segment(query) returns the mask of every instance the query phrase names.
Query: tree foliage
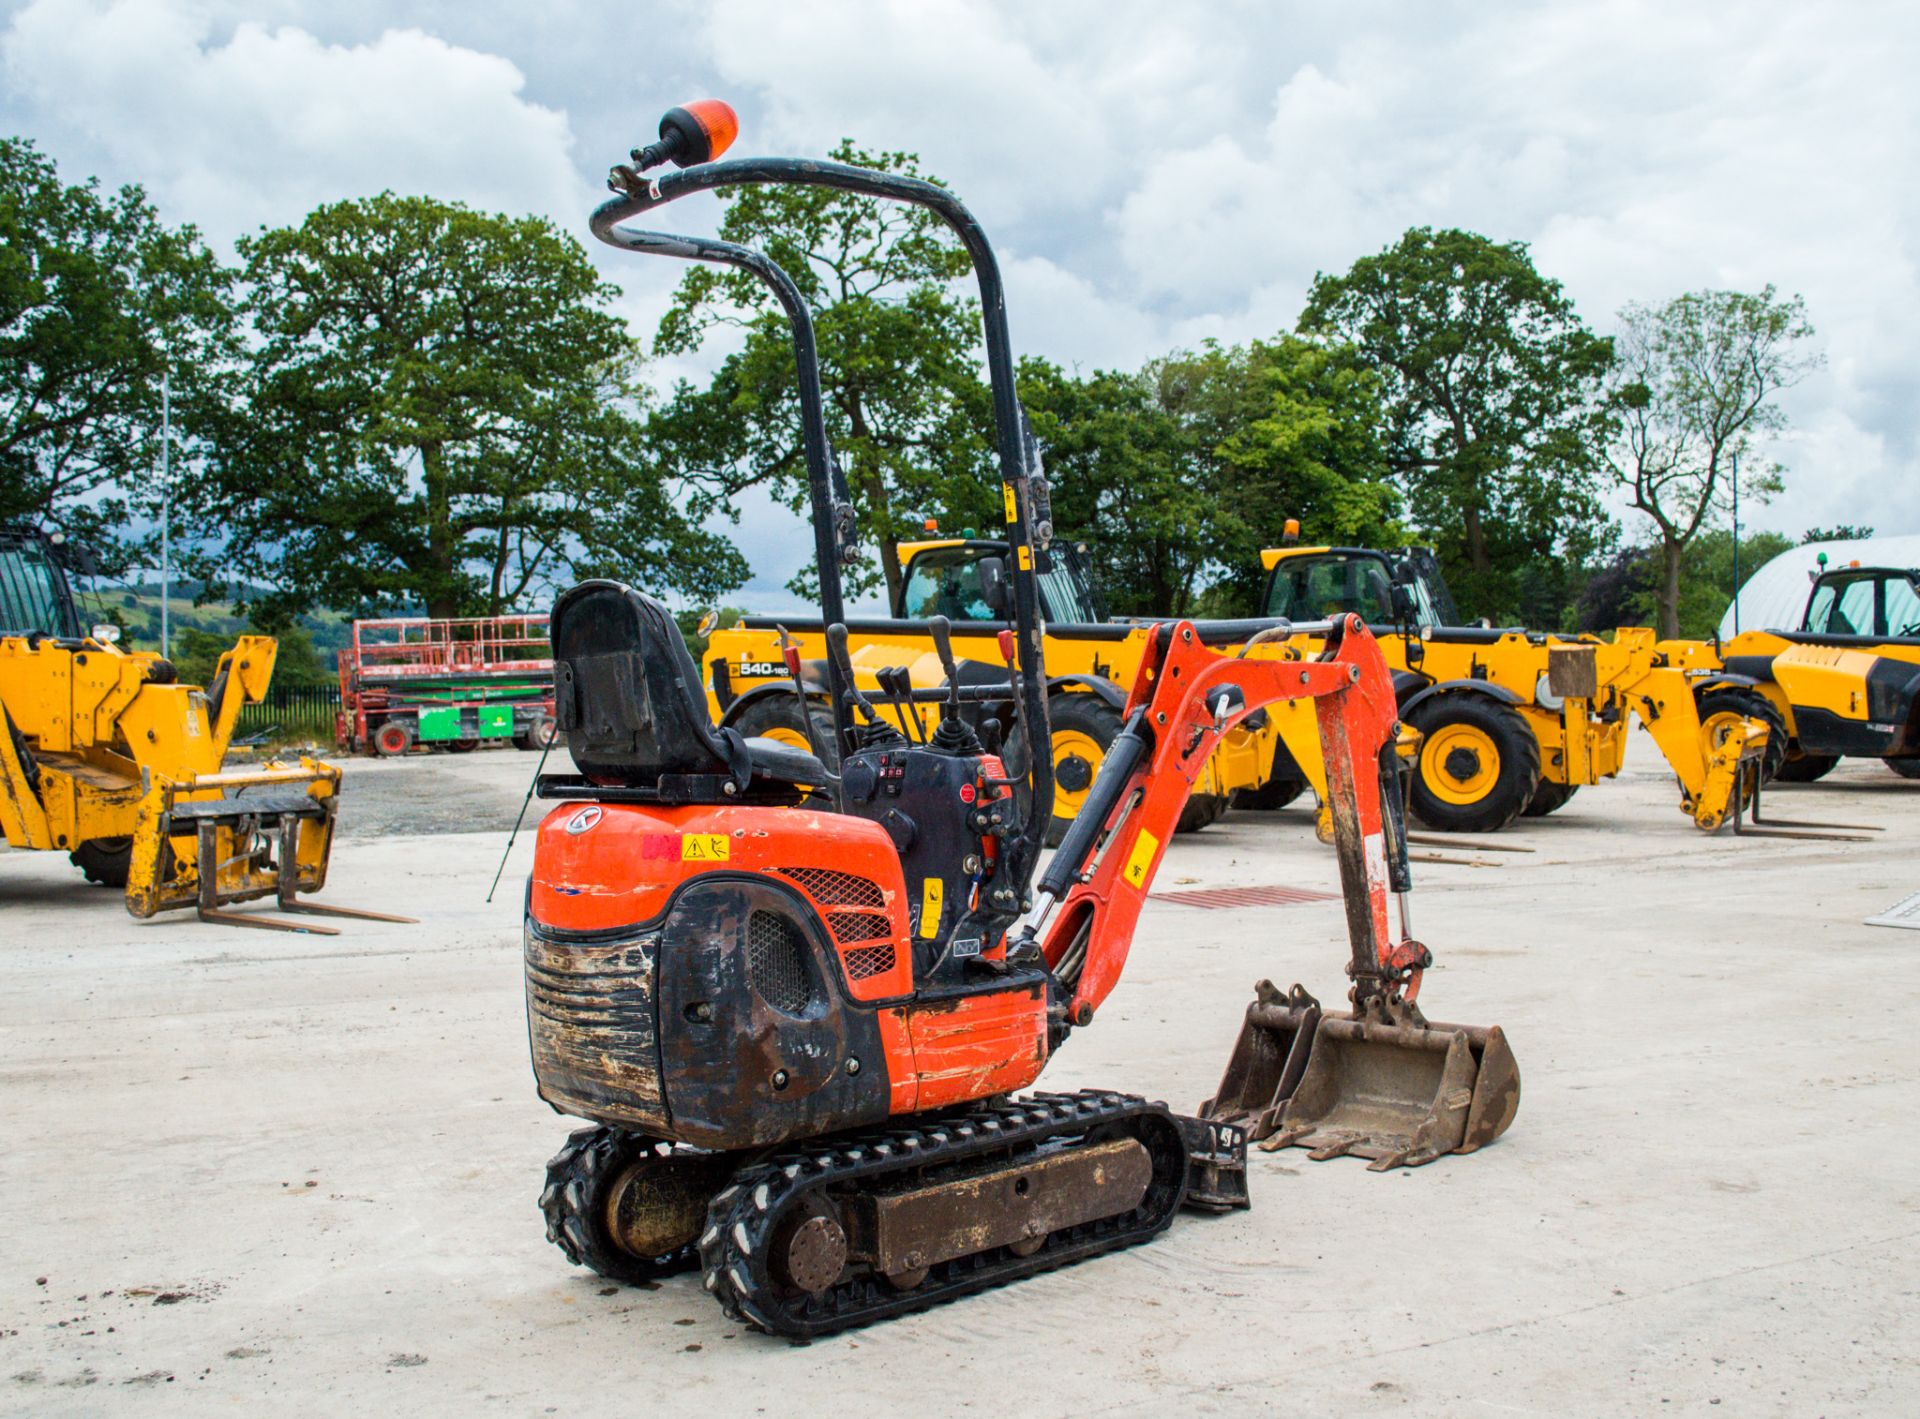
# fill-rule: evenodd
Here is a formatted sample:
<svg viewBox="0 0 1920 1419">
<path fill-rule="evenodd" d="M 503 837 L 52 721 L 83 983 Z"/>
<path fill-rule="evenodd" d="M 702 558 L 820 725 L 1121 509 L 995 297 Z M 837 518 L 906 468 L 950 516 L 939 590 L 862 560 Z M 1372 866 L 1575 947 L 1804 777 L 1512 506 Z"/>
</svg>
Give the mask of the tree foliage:
<svg viewBox="0 0 1920 1419">
<path fill-rule="evenodd" d="M 1214 343 L 1152 361 L 1137 373 L 1100 372 L 1080 380 L 1038 360 L 1023 365 L 1021 394 L 1046 453 L 1057 525 L 1064 536 L 1085 540 L 1114 611 L 1141 614 L 1252 614 L 1263 579 L 1258 552 L 1279 542 L 1287 517 L 1300 517 L 1318 539 L 1379 542 L 1393 538 L 1394 493 L 1386 483 L 1381 418 L 1373 377 L 1347 352 L 1284 336 L 1228 348 Z"/>
<path fill-rule="evenodd" d="M 648 587 L 710 596 L 744 577 L 733 548 L 697 525 L 705 504 L 663 478 L 646 451 L 636 383 L 637 353 L 582 248 L 543 219 L 496 216 L 431 199 L 385 195 L 319 207 L 302 224 L 243 239 L 245 310 L 257 343 L 243 395 L 195 492 L 208 527 L 225 535 L 208 574 L 273 582 L 277 608 L 424 606 L 430 615 L 498 614 L 575 575 L 612 574 Z"/>
<path fill-rule="evenodd" d="M 1667 636 L 1678 634 L 1685 547 L 1729 509 L 1736 491 L 1761 502 L 1782 488 L 1779 466 L 1755 456 L 1755 440 L 1786 427 L 1776 396 L 1818 366 L 1821 356 L 1803 348 L 1814 332 L 1799 296 L 1782 300 L 1771 285 L 1756 294 L 1722 291 L 1689 292 L 1658 306 L 1633 304 L 1623 309 L 1609 396 L 1612 424 L 1606 448 L 1612 475 L 1636 509 L 1652 522 L 1660 540 L 1660 578 L 1656 590 L 1658 629 Z"/>
<path fill-rule="evenodd" d="M 1807 529 L 1798 540 L 1801 545 L 1824 541 L 1868 540 L 1874 536 L 1875 528 L 1870 525 L 1838 524 L 1832 527 L 1816 527 Z"/>
<path fill-rule="evenodd" d="M 176 433 L 187 446 L 203 432 L 232 351 L 231 278 L 191 227 L 167 228 L 137 186 L 103 194 L 97 183 L 63 185 L 52 162 L 27 141 L 0 137 L 0 520 L 24 518 L 80 536 L 117 570 L 131 553 L 130 513 L 158 502 L 162 375 L 169 372 Z"/>
<path fill-rule="evenodd" d="M 924 209 L 824 188 L 772 186 L 722 189 L 721 237 L 765 251 L 792 276 L 814 313 L 829 436 L 845 472 L 863 533 L 878 544 L 878 563 L 851 569 L 850 589 L 868 591 L 883 578 L 891 600 L 899 590 L 898 544 L 930 509 L 987 526 L 996 519 L 997 479 L 989 470 L 990 405 L 978 371 L 979 309 L 954 286 L 970 269 L 969 259 L 940 219 Z M 745 337 L 703 389 L 684 381 L 650 423 L 650 436 L 673 468 L 688 477 L 715 476 L 724 492 L 765 484 L 788 505 L 805 512 L 807 491 L 795 367 L 788 323 L 757 278 L 726 268 L 697 265 L 684 276 L 654 344 L 660 354 L 692 354 L 718 330 Z M 835 161 L 923 178 L 911 153 L 862 151 L 848 140 L 830 154 Z M 794 589 L 806 590 L 813 578 L 803 573 Z"/>
<path fill-rule="evenodd" d="M 1544 559 L 1584 556 L 1606 519 L 1597 499 L 1598 476 L 1592 447 L 1600 384 L 1610 358 L 1609 342 L 1589 332 L 1558 283 L 1537 271 L 1523 242 L 1501 244 L 1467 231 L 1413 228 L 1389 249 L 1357 261 L 1343 276 L 1318 275 L 1300 320 L 1302 334 L 1350 343 L 1380 380 L 1387 411 L 1387 461 L 1415 523 L 1434 543 L 1462 606 L 1501 619 L 1521 605 L 1528 568 Z"/>
</svg>

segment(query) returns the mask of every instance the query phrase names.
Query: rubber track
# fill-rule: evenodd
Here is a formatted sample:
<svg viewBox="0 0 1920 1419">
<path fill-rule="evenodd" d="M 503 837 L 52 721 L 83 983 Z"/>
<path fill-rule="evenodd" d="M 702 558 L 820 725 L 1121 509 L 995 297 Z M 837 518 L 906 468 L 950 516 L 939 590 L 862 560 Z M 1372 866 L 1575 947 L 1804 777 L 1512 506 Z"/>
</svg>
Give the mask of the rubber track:
<svg viewBox="0 0 1920 1419">
<path fill-rule="evenodd" d="M 1037 1093 L 993 1107 L 977 1107 L 819 1142 L 742 1168 L 714 1199 L 698 1248 L 705 1283 L 729 1317 L 796 1342 L 918 1311 L 1152 1238 L 1169 1225 L 1186 1192 L 1187 1152 L 1178 1126 L 1164 1104 L 1104 1090 L 1072 1094 Z M 1052 1232 L 1038 1252 L 1020 1258 L 1004 1247 L 940 1263 L 920 1286 L 903 1292 L 872 1272 L 856 1270 L 818 1296 L 782 1287 L 771 1278 L 766 1262 L 772 1237 L 787 1211 L 817 1189 L 879 1184 L 899 1173 L 941 1166 L 1013 1148 L 1023 1148 L 1113 1124 L 1121 1125 L 1150 1149 L 1154 1176 L 1143 1202 L 1129 1213 Z"/>
<path fill-rule="evenodd" d="M 620 1248 L 606 1233 L 600 1210 L 614 1177 L 630 1163 L 647 1154 L 663 1159 L 671 1154 L 672 1146 L 601 1125 L 575 1131 L 557 1155 L 549 1161 L 539 1206 L 546 1221 L 546 1236 L 571 1262 L 615 1281 L 641 1283 L 691 1270 L 698 1260 L 697 1247 L 690 1243 L 660 1257 L 638 1258 Z"/>
</svg>

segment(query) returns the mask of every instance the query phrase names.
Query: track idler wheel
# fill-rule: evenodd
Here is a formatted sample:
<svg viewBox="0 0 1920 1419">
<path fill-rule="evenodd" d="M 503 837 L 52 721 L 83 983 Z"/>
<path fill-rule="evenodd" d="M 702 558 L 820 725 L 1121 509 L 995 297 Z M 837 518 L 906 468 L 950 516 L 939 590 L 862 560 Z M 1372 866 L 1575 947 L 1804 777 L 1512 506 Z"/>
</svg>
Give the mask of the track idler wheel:
<svg viewBox="0 0 1920 1419">
<path fill-rule="evenodd" d="M 697 1260 L 694 1245 L 713 1194 L 721 1186 L 730 1167 L 726 1155 L 675 1150 L 668 1144 L 604 1126 L 576 1131 L 549 1164 L 539 1204 L 547 1225 L 547 1237 L 573 1262 L 611 1280 L 635 1283 L 685 1270 Z"/>
</svg>

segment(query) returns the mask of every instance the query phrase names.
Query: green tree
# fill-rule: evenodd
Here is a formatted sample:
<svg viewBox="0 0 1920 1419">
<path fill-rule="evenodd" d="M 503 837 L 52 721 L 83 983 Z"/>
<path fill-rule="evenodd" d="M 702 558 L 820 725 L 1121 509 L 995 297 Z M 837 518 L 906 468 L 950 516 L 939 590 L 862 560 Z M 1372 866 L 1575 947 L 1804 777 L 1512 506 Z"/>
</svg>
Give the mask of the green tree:
<svg viewBox="0 0 1920 1419">
<path fill-rule="evenodd" d="M 1086 540 L 1114 611 L 1139 614 L 1254 613 L 1263 577 L 1257 553 L 1280 540 L 1286 518 L 1300 517 L 1319 539 L 1375 543 L 1392 539 L 1394 494 L 1384 480 L 1381 416 L 1372 376 L 1346 351 L 1287 337 L 1228 348 L 1212 343 L 1151 362 L 1138 373 L 1101 372 L 1080 380 L 1040 360 L 1023 364 L 1021 394 L 1045 451 L 1060 535 Z"/>
<path fill-rule="evenodd" d="M 900 592 L 897 547 L 927 509 L 941 509 L 962 522 L 990 525 L 997 520 L 998 481 L 988 471 L 990 409 L 978 370 L 978 304 L 958 294 L 954 283 L 970 270 L 968 258 L 942 222 L 926 210 L 824 188 L 772 186 L 724 189 L 720 236 L 765 251 L 792 276 L 815 315 L 829 436 L 845 471 L 861 527 L 877 543 L 879 566 L 850 569 L 849 585 L 860 592 L 884 580 L 891 601 Z M 743 346 L 727 355 L 706 388 L 683 382 L 650 422 L 649 436 L 671 467 L 687 479 L 716 474 L 726 491 L 763 483 L 797 511 L 807 507 L 795 366 L 787 322 L 757 278 L 728 269 L 697 265 L 686 273 L 655 340 L 657 353 L 687 354 L 701 349 L 716 329 L 745 334 Z M 923 177 L 912 154 L 862 151 L 846 139 L 830 154 L 836 161 Z M 806 572 L 793 587 L 803 592 L 813 578 Z"/>
<path fill-rule="evenodd" d="M 26 140 L 0 137 L 0 520 L 23 517 L 76 534 L 101 554 L 109 570 L 120 571 L 133 550 L 125 533 L 131 508 L 151 509 L 157 500 L 162 376 L 169 372 L 175 429 L 185 442 L 204 431 L 232 350 L 231 278 L 191 227 L 168 228 L 137 186 L 106 195 L 95 180 L 81 186 L 61 184 L 54 164 Z"/>
<path fill-rule="evenodd" d="M 1193 447 L 1174 415 L 1159 404 L 1154 380 L 1141 373 L 1098 372 L 1082 380 L 1047 362 L 1031 358 L 1021 363 L 1020 396 L 1044 452 L 1058 538 L 1088 544 L 1092 571 L 1115 614 L 1178 614 L 1187 608 L 1199 571 L 1208 559 L 1209 492 L 1193 466 Z"/>
<path fill-rule="evenodd" d="M 582 247 L 541 218 L 494 215 L 431 199 L 385 195 L 319 207 L 301 225 L 243 238 L 245 304 L 258 352 L 220 451 L 196 484 L 197 508 L 225 544 L 205 561 L 210 574 L 269 582 L 268 615 L 321 603 L 346 608 L 424 604 L 429 615 L 498 614 L 572 576 L 604 574 L 702 597 L 744 580 L 744 566 L 731 545 L 699 526 L 709 507 L 702 494 L 665 478 L 644 441 L 635 348 Z"/>
<path fill-rule="evenodd" d="M 1822 541 L 1865 540 L 1873 537 L 1875 529 L 1868 525 L 1839 524 L 1828 528 L 1816 527 L 1807 529 L 1799 539 L 1800 546 Z"/>
<path fill-rule="evenodd" d="M 1433 540 L 1462 606 L 1504 618 L 1519 607 L 1529 564 L 1559 556 L 1581 557 L 1607 519 L 1595 496 L 1599 480 L 1593 449 L 1600 382 L 1610 360 L 1610 342 L 1589 332 L 1558 283 L 1537 271 L 1523 242 L 1500 244 L 1468 231 L 1413 228 L 1389 249 L 1357 261 L 1343 276 L 1317 275 L 1298 326 L 1304 335 L 1350 343 L 1379 378 L 1387 409 L 1387 461 L 1415 523 Z"/>
<path fill-rule="evenodd" d="M 1804 346 L 1814 333 L 1800 297 L 1782 300 L 1770 284 L 1757 294 L 1722 291 L 1689 292 L 1658 306 L 1630 305 L 1621 311 L 1616 365 L 1610 380 L 1611 433 L 1604 447 L 1614 479 L 1658 531 L 1660 564 L 1656 588 L 1657 628 L 1664 636 L 1679 635 L 1686 547 L 1729 508 L 1736 491 L 1762 502 L 1782 487 L 1780 466 L 1755 456 L 1755 441 L 1787 426 L 1776 396 L 1820 365 L 1822 357 Z"/>
</svg>

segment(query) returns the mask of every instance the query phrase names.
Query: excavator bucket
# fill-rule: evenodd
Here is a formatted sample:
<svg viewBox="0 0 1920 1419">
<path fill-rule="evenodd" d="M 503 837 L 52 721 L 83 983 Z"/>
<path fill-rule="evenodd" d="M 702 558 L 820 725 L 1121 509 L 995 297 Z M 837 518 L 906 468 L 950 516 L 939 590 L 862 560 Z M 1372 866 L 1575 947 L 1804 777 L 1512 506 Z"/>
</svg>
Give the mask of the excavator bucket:
<svg viewBox="0 0 1920 1419">
<path fill-rule="evenodd" d="M 1249 1006 L 1217 1094 L 1199 1107 L 1201 1118 L 1233 1122 L 1247 1129 L 1253 1141 L 1269 1137 L 1278 1127 L 1287 1104 L 1305 1074 L 1321 1014 L 1319 1003 L 1298 983 L 1284 996 L 1268 979 L 1256 985 L 1256 1000 Z"/>
<path fill-rule="evenodd" d="M 1283 996 L 1268 980 L 1258 985 L 1216 1096 L 1200 1107 L 1202 1118 L 1237 1124 L 1266 1152 L 1293 1145 L 1310 1149 L 1316 1161 L 1350 1154 L 1371 1159 L 1372 1171 L 1425 1164 L 1446 1153 L 1470 1153 L 1497 1138 L 1513 1121 L 1519 1102 L 1519 1074 L 1502 1030 L 1426 1022 L 1409 1009 L 1403 1022 L 1324 1013 L 1316 1000 L 1298 984 Z"/>
<path fill-rule="evenodd" d="M 1310 1148 L 1314 1161 L 1348 1155 L 1369 1158 L 1372 1171 L 1425 1164 L 1446 1153 L 1471 1153 L 1503 1134 L 1517 1113 L 1520 1085 L 1515 1061 L 1500 1027 L 1472 1027 L 1423 1021 L 1400 1023 L 1330 1014 L 1320 1019 L 1303 1076 L 1286 1102 L 1277 1126 L 1258 1144 L 1266 1152 L 1289 1146 Z"/>
<path fill-rule="evenodd" d="M 1407 896 L 1412 886 L 1404 818 L 1404 764 L 1395 750 L 1399 717 L 1389 688 L 1372 704 L 1366 687 L 1391 684 L 1382 667 L 1370 678 L 1355 664 L 1351 673 L 1362 697 L 1360 711 L 1347 715 L 1325 697 L 1314 702 L 1327 768 L 1327 801 L 1342 884 L 1350 952 L 1351 1012 L 1329 1013 L 1299 984 L 1283 997 L 1269 981 L 1260 981 L 1217 1095 L 1201 1107 L 1202 1117 L 1243 1127 L 1263 1150 L 1306 1146 L 1316 1161 L 1352 1154 L 1370 1159 L 1372 1171 L 1425 1164 L 1448 1152 L 1472 1152 L 1501 1135 L 1512 1122 L 1519 1103 L 1519 1072 L 1501 1029 L 1430 1023 L 1414 1002 L 1432 953 L 1411 935 Z M 1396 937 L 1388 925 L 1388 894 L 1399 902 L 1401 930 Z M 1379 651 L 1363 637 L 1355 637 L 1359 656 L 1377 662 Z"/>
</svg>

